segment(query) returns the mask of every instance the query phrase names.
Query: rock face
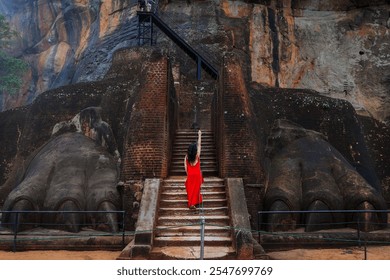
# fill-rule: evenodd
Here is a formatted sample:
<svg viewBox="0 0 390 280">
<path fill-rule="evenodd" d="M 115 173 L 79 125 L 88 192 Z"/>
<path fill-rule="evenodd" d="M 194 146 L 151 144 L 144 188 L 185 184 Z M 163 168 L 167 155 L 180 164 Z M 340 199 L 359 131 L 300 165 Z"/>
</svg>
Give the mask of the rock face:
<svg viewBox="0 0 390 280">
<path fill-rule="evenodd" d="M 83 225 L 92 223 L 95 227 L 115 232 L 118 231 L 117 211 L 120 206 L 119 193 L 116 188 L 119 178 L 119 168 L 120 160 L 119 153 L 113 133 L 109 125 L 100 118 L 101 107 L 90 107 L 83 110 L 69 121 L 56 124 L 53 129 L 53 137 L 42 147 L 32 153 L 32 157 L 22 175 L 20 180 L 10 192 L 4 191 L 6 198 L 3 209 L 7 211 L 76 211 L 72 213 L 54 215 L 50 214 L 31 214 L 20 213 L 19 217 L 6 213 L 2 217 L 3 226 L 18 224 L 18 230 L 30 227 L 24 223 L 34 221 L 38 225 L 42 221 L 50 227 L 58 227 L 77 233 Z M 86 219 L 78 211 L 86 211 L 111 211 L 104 214 L 88 213 Z"/>
<path fill-rule="evenodd" d="M 349 100 L 360 114 L 372 116 L 380 121 L 387 121 L 390 115 L 389 86 L 390 59 L 389 48 L 390 27 L 389 6 L 386 0 L 366 1 L 341 0 L 323 1 L 232 1 L 222 0 L 196 2 L 172 1 L 160 4 L 160 16 L 172 27 L 181 31 L 182 35 L 195 46 L 207 47 L 212 57 L 220 60 L 227 49 L 234 48 L 241 50 L 247 62 L 248 79 L 272 87 L 312 89 L 325 95 Z M 17 54 L 22 54 L 32 64 L 31 76 L 25 77 L 30 86 L 24 88 L 22 97 L 5 98 L 3 109 L 30 102 L 40 93 L 59 86 L 82 81 L 99 80 L 107 70 L 113 53 L 116 49 L 136 44 L 137 29 L 136 0 L 69 0 L 65 1 L 53 0 L 38 1 L 34 0 L 0 0 L 0 13 L 5 14 L 21 35 L 13 50 Z"/>
<path fill-rule="evenodd" d="M 145 60 L 152 60 L 162 56 L 150 49 L 138 48 L 116 52 L 112 65 L 106 76 L 100 82 L 86 82 L 50 90 L 40 95 L 30 105 L 0 113 L 0 205 L 2 209 L 17 210 L 68 210 L 72 211 L 85 210 L 117 210 L 123 207 L 130 214 L 126 219 L 126 226 L 133 231 L 142 191 L 140 186 L 132 188 L 122 184 L 121 197 L 132 198 L 130 206 L 127 200 L 121 200 L 117 187 L 121 160 L 128 139 L 132 139 L 130 128 L 138 129 L 143 122 L 131 121 L 142 114 L 142 108 L 138 108 L 141 97 L 140 81 L 145 81 Z M 89 216 L 85 221 L 78 215 L 50 217 L 30 216 L 19 217 L 23 221 L 33 221 L 34 225 L 49 222 L 60 228 L 76 232 L 87 223 L 92 222 L 97 229 L 116 231 L 118 227 L 116 215 Z M 1 226 L 8 226 L 16 217 L 11 215 L 3 215 Z M 150 134 L 157 134 L 155 129 Z M 20 230 L 25 229 L 20 225 Z"/>
<path fill-rule="evenodd" d="M 228 17 L 235 18 L 247 18 L 249 31 L 250 79 L 261 84 L 285 88 L 302 88 L 315 90 L 325 95 L 348 100 L 362 114 L 368 114 L 381 121 L 389 119 L 389 81 L 390 65 L 389 42 L 390 35 L 389 16 L 389 5 L 384 1 L 272 1 L 267 5 L 248 4 L 240 2 L 223 1 L 223 10 Z"/>
<path fill-rule="evenodd" d="M 371 186 L 384 189 L 386 203 L 390 202 L 389 177 L 389 117 L 389 16 L 386 1 L 293 1 L 222 1 L 174 2 L 162 4 L 159 16 L 174 29 L 180 31 L 188 42 L 198 49 L 206 48 L 216 66 L 231 52 L 240 58 L 236 66 L 227 70 L 238 86 L 230 89 L 236 93 L 248 86 L 247 108 L 253 106 L 255 131 L 260 134 L 259 149 L 265 146 L 263 142 L 272 132 L 270 127 L 275 120 L 285 118 L 307 129 L 318 131 L 328 137 L 329 141 Z M 136 44 L 137 21 L 132 3 L 123 0 L 111 1 L 86 0 L 48 1 L 0 1 L 0 12 L 5 13 L 23 36 L 15 43 L 13 51 L 16 55 L 22 55 L 30 62 L 31 70 L 26 91 L 13 99 L 21 104 L 34 101 L 30 106 L 0 113 L 0 141 L 9 146 L 0 145 L 0 150 L 7 153 L 0 162 L 0 183 L 6 182 L 0 189 L 0 203 L 15 186 L 19 167 L 26 167 L 29 154 L 49 141 L 52 127 L 62 121 L 67 121 L 84 108 L 94 106 L 102 107 L 105 118 L 113 129 L 120 155 L 126 150 L 156 151 L 145 140 L 157 134 L 152 130 L 146 137 L 139 133 L 146 123 L 141 117 L 151 114 L 144 110 L 162 90 L 151 91 L 145 100 L 146 85 L 156 84 L 157 76 L 166 83 L 165 74 L 155 75 L 151 66 L 156 66 L 159 60 L 148 52 L 152 48 L 124 50 L 120 48 Z M 177 75 L 196 75 L 196 65 L 181 50 L 172 48 L 173 44 L 162 36 L 159 39 L 159 55 L 169 54 L 170 58 L 166 65 L 174 68 Z M 382 208 L 383 201 L 378 203 L 373 200 L 352 206 L 361 209 Z M 250 197 L 253 213 L 257 211 L 263 202 Z M 311 149 L 317 152 L 317 143 L 322 150 L 332 149 L 317 139 Z M 309 202 L 308 208 L 325 209 L 326 205 Z M 176 79 L 175 88 L 180 91 L 182 80 Z M 243 146 L 237 145 L 236 157 L 241 155 Z M 60 125 L 59 130 L 72 126 L 71 122 Z M 234 144 L 248 145 L 239 138 Z M 259 164 L 267 164 L 266 160 L 256 158 Z M 235 102 L 233 107 L 239 111 L 241 105 Z M 20 208 L 30 206 L 27 200 Z M 146 159 L 141 152 L 137 158 Z M 95 135 L 92 128 L 87 135 Z M 327 159 L 332 158 L 325 154 L 320 154 Z M 358 121 L 363 119 L 364 128 Z M 353 169 L 348 165 L 347 173 Z M 125 157 L 130 163 L 133 158 Z M 335 99 L 330 97 L 338 97 L 346 100 Z M 139 146 L 133 145 L 137 139 Z M 101 142 L 107 141 L 98 136 Z M 285 207 L 279 204 L 275 208 Z M 358 109 L 358 117 L 354 109 Z"/>
<path fill-rule="evenodd" d="M 25 229 L 31 227 L 31 223 L 38 225 L 42 222 L 44 226 L 60 228 L 77 233 L 84 224 L 93 223 L 94 227 L 115 232 L 118 231 L 118 220 L 117 213 L 113 212 L 118 210 L 120 206 L 119 194 L 116 188 L 118 180 L 117 166 L 114 157 L 88 137 L 80 133 L 75 132 L 59 135 L 48 142 L 36 155 L 27 168 L 22 182 L 14 188 L 5 201 L 3 209 L 7 211 L 77 211 L 73 213 L 52 215 L 53 214 L 20 214 L 18 219 L 14 214 L 6 214 L 2 216 L 2 226 L 14 225 L 15 221 L 20 225 L 17 230 Z M 78 211 L 111 211 L 104 214 L 89 213 L 86 219 Z"/>
<path fill-rule="evenodd" d="M 265 209 L 275 211 L 285 211 L 306 209 L 310 211 L 347 209 L 370 210 L 386 210 L 386 204 L 381 194 L 381 190 L 371 186 L 341 154 L 327 142 L 326 137 L 320 133 L 306 129 L 290 121 L 280 119 L 275 122 L 268 140 L 266 151 L 270 160 L 269 175 L 267 182 L 265 198 Z M 346 215 L 338 213 L 326 214 L 313 212 L 306 215 L 304 223 L 306 232 L 336 226 L 331 223 L 342 225 L 345 221 L 350 222 L 358 220 L 358 214 Z M 288 218 L 281 214 L 270 214 L 268 218 L 268 230 L 272 231 L 279 230 L 294 229 L 296 224 L 299 224 L 302 219 L 299 214 L 293 214 Z M 387 222 L 387 216 L 383 213 L 369 215 L 361 215 L 360 220 L 364 226 L 365 231 L 375 229 L 375 223 L 379 222 L 383 224 Z"/>
<path fill-rule="evenodd" d="M 31 76 L 26 78 L 26 87 L 21 98 L 4 96 L 3 109 L 10 108 L 32 102 L 39 94 L 47 90 L 82 81 L 94 81 L 102 78 L 107 71 L 115 50 L 134 44 L 137 28 L 135 22 L 136 1 L 116 0 L 111 1 L 89 0 L 47 0 L 43 1 L 29 0 L 0 0 L 0 13 L 4 14 L 20 35 L 19 39 L 14 42 L 12 52 L 16 55 L 22 55 L 31 66 Z"/>
</svg>

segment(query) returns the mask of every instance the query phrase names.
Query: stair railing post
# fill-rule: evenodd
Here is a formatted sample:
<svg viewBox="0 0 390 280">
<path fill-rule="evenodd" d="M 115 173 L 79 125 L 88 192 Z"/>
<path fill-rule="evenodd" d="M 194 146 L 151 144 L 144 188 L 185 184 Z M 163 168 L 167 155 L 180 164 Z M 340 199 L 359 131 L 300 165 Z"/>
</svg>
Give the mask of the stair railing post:
<svg viewBox="0 0 390 280">
<path fill-rule="evenodd" d="M 205 217 L 203 216 L 200 217 L 201 230 L 200 235 L 201 233 L 201 239 L 200 256 L 200 260 L 203 260 L 204 258 L 204 242 L 205 226 Z"/>
<path fill-rule="evenodd" d="M 153 46 L 153 25 L 152 16 L 148 16 L 150 17 L 149 21 L 150 19 L 150 46 Z"/>
<path fill-rule="evenodd" d="M 201 59 L 198 55 L 197 58 L 197 80 L 201 80 Z"/>
<path fill-rule="evenodd" d="M 125 248 L 125 212 L 123 209 L 122 214 L 122 249 Z"/>
<path fill-rule="evenodd" d="M 16 244 L 18 228 L 19 220 L 19 213 L 17 210 L 15 214 L 16 216 L 15 215 L 14 226 L 14 233 L 13 248 L 13 252 L 16 252 Z"/>
<path fill-rule="evenodd" d="M 361 241 L 360 226 L 360 217 L 361 216 L 357 215 L 357 229 L 358 245 L 360 249 L 361 246 Z"/>
</svg>

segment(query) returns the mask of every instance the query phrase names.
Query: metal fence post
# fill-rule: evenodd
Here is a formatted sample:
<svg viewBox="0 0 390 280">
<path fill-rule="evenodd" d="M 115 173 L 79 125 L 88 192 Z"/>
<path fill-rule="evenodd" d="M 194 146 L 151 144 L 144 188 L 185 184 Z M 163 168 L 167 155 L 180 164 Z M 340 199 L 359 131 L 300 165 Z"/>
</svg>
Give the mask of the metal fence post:
<svg viewBox="0 0 390 280">
<path fill-rule="evenodd" d="M 358 214 L 357 217 L 357 229 L 358 245 L 360 249 L 361 246 L 361 241 L 360 226 L 360 218 Z"/>
<path fill-rule="evenodd" d="M 258 239 L 258 243 L 261 244 L 261 235 L 260 231 L 261 225 L 261 212 L 258 212 L 257 219 L 257 223 Z"/>
<path fill-rule="evenodd" d="M 200 260 L 203 260 L 204 256 L 204 242 L 205 226 L 205 217 L 203 216 L 202 215 L 200 219 L 201 223 L 201 241 L 200 256 Z"/>
<path fill-rule="evenodd" d="M 18 225 L 19 216 L 19 212 L 14 213 L 16 214 L 14 222 L 14 233 L 13 248 L 13 252 L 16 252 L 16 241 L 17 237 Z"/>
<path fill-rule="evenodd" d="M 125 211 L 122 211 L 122 248 L 126 247 L 125 246 Z"/>
</svg>

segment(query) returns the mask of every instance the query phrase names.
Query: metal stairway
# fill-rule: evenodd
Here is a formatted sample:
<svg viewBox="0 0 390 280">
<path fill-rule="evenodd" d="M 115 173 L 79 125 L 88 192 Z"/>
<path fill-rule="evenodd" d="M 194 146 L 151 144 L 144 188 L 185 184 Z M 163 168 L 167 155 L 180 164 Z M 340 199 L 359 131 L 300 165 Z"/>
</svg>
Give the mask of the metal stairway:
<svg viewBox="0 0 390 280">
<path fill-rule="evenodd" d="M 191 58 L 197 63 L 197 79 L 200 80 L 201 78 L 201 67 L 207 72 L 215 79 L 217 79 L 219 74 L 217 68 L 210 63 L 206 57 L 196 50 L 191 46 L 178 34 L 172 29 L 154 12 L 142 11 L 137 12 L 139 19 L 139 34 L 147 34 L 144 39 L 149 39 L 152 46 L 155 41 L 153 34 L 153 24 L 155 25 L 165 34 L 187 54 Z M 141 29 L 146 28 L 144 31 Z"/>
</svg>

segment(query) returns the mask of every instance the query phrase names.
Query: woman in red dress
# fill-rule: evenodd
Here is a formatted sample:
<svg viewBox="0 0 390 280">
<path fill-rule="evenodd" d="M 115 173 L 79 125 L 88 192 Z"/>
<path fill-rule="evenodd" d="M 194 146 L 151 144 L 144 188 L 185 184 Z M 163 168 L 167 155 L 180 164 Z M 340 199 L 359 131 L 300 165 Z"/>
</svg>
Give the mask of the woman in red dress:
<svg viewBox="0 0 390 280">
<path fill-rule="evenodd" d="M 188 207 L 191 209 L 195 209 L 198 204 L 202 203 L 202 196 L 200 192 L 202 182 L 204 182 L 200 166 L 201 138 L 201 132 L 199 129 L 198 134 L 198 139 L 197 143 L 193 143 L 189 145 L 187 153 L 184 160 L 184 166 L 186 171 L 187 177 L 185 184 L 186 188 L 188 203 Z"/>
</svg>

